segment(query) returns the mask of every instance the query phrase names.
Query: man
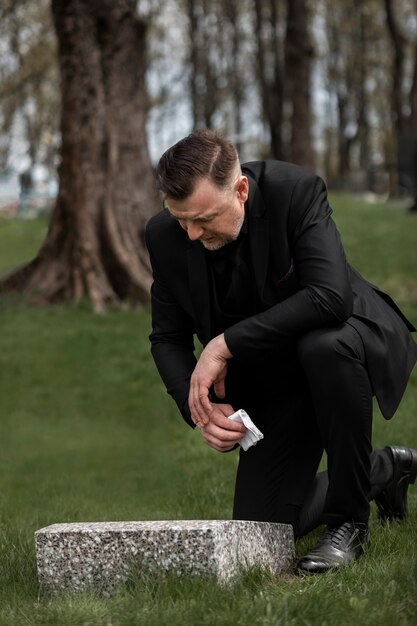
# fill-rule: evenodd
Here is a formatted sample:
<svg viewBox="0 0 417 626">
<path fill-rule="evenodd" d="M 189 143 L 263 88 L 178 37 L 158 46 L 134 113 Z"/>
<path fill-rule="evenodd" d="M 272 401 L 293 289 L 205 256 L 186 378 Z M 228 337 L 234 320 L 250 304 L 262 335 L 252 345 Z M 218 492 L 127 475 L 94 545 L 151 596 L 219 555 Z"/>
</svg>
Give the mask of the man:
<svg viewBox="0 0 417 626">
<path fill-rule="evenodd" d="M 369 540 L 368 523 L 370 500 L 375 499 L 381 519 L 403 519 L 407 514 L 407 489 L 417 476 L 417 451 L 395 446 L 371 452 L 372 397 L 375 393 L 384 416 L 390 419 L 396 410 L 417 357 L 417 350 L 409 332 L 415 330 L 388 296 L 364 280 L 347 262 L 333 221 L 323 181 L 292 164 L 274 161 L 251 162 L 241 168 L 235 149 L 228 141 L 207 130 L 193 133 L 169 149 L 161 158 L 156 172 L 167 209 L 149 220 L 146 237 L 154 275 L 152 291 L 152 354 L 168 392 L 173 396 L 186 422 L 198 427 L 205 443 L 222 453 L 238 446 L 246 427 L 227 418 L 236 410 L 245 409 L 265 438 L 240 455 L 234 498 L 234 518 L 292 524 L 296 538 L 323 523 L 328 527 L 314 549 L 297 563 L 299 571 L 320 572 L 343 565 L 359 557 Z M 194 355 L 193 334 L 205 346 L 197 362 Z M 327 454 L 328 471 L 315 475 L 324 450 Z"/>
</svg>

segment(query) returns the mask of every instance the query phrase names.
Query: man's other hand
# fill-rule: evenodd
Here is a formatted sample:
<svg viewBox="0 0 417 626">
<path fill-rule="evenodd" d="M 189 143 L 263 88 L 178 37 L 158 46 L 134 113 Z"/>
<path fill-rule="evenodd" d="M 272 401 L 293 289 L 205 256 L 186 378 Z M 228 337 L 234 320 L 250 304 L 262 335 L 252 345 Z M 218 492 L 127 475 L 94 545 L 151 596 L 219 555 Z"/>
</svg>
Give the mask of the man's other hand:
<svg viewBox="0 0 417 626">
<path fill-rule="evenodd" d="M 245 434 L 246 430 L 245 426 L 241 423 L 228 419 L 228 416 L 233 414 L 234 410 L 230 404 L 212 404 L 212 409 L 210 413 L 210 418 L 207 424 L 198 426 L 204 440 L 207 445 L 220 452 L 225 452 L 231 450 L 242 438 Z"/>
<path fill-rule="evenodd" d="M 222 334 L 216 337 L 209 342 L 202 352 L 193 373 L 190 381 L 189 404 L 192 418 L 195 423 L 200 426 L 204 426 L 208 424 L 212 410 L 213 405 L 210 401 L 209 396 L 210 387 L 214 384 L 214 388 L 217 398 L 225 398 L 225 379 L 227 372 L 227 360 L 232 357 Z"/>
</svg>

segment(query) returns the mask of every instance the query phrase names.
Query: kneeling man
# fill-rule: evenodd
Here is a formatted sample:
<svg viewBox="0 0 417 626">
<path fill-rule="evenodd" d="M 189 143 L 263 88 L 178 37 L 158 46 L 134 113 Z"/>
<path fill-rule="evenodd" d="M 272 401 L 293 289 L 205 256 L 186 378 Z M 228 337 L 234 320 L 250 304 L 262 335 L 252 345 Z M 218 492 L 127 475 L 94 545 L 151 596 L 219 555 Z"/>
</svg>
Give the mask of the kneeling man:
<svg viewBox="0 0 417 626">
<path fill-rule="evenodd" d="M 395 413 L 417 357 L 417 347 L 409 332 L 415 330 L 388 295 L 366 281 L 348 263 L 332 217 L 323 180 L 291 164 L 269 160 L 240 164 L 236 151 L 229 141 L 207 130 L 192 133 L 165 152 L 157 166 L 157 179 L 167 207 L 148 222 L 146 237 L 153 270 L 151 351 L 167 389 L 191 427 L 197 426 L 206 444 L 223 453 L 238 446 L 246 431 L 244 424 L 228 419 L 237 409 L 244 409 L 265 437 L 245 452 L 241 448 L 234 498 L 234 519 L 290 523 L 297 538 L 323 523 L 327 527 L 315 548 L 298 562 L 299 571 L 322 572 L 348 563 L 360 556 L 369 541 L 368 522 L 371 499 L 375 501 L 382 519 L 403 519 L 407 514 L 407 489 L 417 476 L 417 452 L 411 448 L 392 446 L 373 452 L 371 444 L 373 394 L 387 420 Z M 197 362 L 194 353 L 194 333 L 205 347 Z M 323 451 L 327 453 L 328 471 L 316 474 Z"/>
</svg>

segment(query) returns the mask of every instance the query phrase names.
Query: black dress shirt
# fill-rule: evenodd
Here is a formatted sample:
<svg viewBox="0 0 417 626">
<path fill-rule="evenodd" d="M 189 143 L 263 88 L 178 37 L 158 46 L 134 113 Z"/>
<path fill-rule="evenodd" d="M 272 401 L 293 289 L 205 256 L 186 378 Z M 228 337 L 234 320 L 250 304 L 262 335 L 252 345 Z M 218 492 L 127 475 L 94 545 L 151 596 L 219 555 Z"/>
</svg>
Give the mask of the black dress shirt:
<svg viewBox="0 0 417 626">
<path fill-rule="evenodd" d="M 209 268 L 213 293 L 214 309 L 218 308 L 216 317 L 221 314 L 231 318 L 229 324 L 236 322 L 238 318 L 242 319 L 256 313 L 256 287 L 251 268 L 247 218 L 245 213 L 245 218 L 240 232 L 236 240 L 215 251 L 207 251 Z"/>
</svg>

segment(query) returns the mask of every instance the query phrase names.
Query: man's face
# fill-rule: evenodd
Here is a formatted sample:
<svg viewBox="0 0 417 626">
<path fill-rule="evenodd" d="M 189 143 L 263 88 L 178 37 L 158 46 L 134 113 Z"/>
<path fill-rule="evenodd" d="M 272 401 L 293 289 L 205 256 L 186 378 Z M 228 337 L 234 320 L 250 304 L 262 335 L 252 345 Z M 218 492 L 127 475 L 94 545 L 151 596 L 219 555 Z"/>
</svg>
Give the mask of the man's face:
<svg viewBox="0 0 417 626">
<path fill-rule="evenodd" d="M 195 185 L 193 193 L 185 199 L 180 201 L 168 198 L 165 203 L 170 213 L 187 233 L 191 240 L 199 240 L 207 250 L 217 250 L 238 237 L 244 220 L 244 205 L 248 196 L 248 178 L 238 174 L 226 188 L 220 188 L 206 178 L 199 179 Z"/>
</svg>

